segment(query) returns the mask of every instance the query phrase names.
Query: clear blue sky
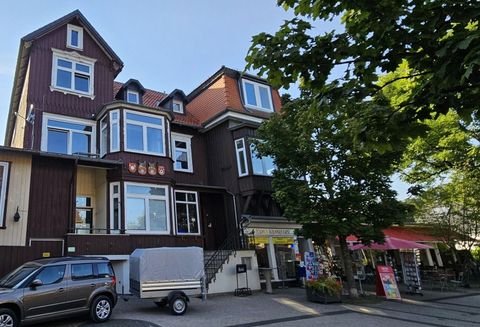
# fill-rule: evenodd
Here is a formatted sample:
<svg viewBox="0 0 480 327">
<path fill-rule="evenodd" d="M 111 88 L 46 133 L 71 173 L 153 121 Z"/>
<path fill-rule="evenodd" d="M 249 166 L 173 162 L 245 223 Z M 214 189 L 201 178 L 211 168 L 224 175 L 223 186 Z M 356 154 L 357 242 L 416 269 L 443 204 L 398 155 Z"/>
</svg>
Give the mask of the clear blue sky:
<svg viewBox="0 0 480 327">
<path fill-rule="evenodd" d="M 147 88 L 168 92 L 176 88 L 183 89 L 186 95 L 223 65 L 236 69 L 243 70 L 246 64 L 244 59 L 250 45 L 252 36 L 261 32 L 275 32 L 284 20 L 291 18 L 294 14 L 277 7 L 275 0 L 206 0 L 202 1 L 190 0 L 143 0 L 137 1 L 115 0 L 85 0 L 81 1 L 65 0 L 18 0 L 8 2 L 8 10 L 0 10 L 0 39 L 2 43 L 0 50 L 0 142 L 3 143 L 7 113 L 13 84 L 13 79 L 19 44 L 21 37 L 63 16 L 74 10 L 79 9 L 123 61 L 126 66 L 117 78 L 121 83 L 131 78 L 137 79 Z M 337 23 L 321 23 L 316 25 L 319 33 L 335 28 L 340 29 Z M 395 188 L 402 194 L 402 186 L 396 181 Z M 296 91 L 289 91 L 295 95 Z"/>
</svg>

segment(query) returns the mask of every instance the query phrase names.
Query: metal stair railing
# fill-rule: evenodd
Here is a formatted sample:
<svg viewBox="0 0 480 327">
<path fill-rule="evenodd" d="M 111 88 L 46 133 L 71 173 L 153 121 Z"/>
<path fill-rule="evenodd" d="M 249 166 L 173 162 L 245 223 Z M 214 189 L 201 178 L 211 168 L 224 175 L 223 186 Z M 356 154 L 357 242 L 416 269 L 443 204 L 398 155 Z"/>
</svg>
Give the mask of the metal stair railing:
<svg viewBox="0 0 480 327">
<path fill-rule="evenodd" d="M 248 236 L 240 235 L 232 232 L 225 240 L 222 244 L 210 257 L 205 264 L 206 283 L 208 289 L 208 286 L 214 279 L 216 275 L 230 256 L 232 254 L 236 254 L 236 250 L 250 249 L 250 244 Z"/>
</svg>

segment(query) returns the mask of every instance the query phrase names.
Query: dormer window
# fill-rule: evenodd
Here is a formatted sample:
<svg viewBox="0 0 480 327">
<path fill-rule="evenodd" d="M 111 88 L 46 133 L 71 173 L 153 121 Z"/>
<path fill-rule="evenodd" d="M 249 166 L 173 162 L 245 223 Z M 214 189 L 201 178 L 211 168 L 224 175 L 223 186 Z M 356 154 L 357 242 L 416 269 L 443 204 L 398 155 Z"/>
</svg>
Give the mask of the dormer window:
<svg viewBox="0 0 480 327">
<path fill-rule="evenodd" d="M 184 113 L 183 102 L 177 100 L 173 100 L 173 112 L 178 113 Z"/>
<path fill-rule="evenodd" d="M 244 98 L 245 106 L 249 108 L 266 111 L 273 112 L 273 107 L 272 103 L 271 90 L 268 85 L 262 84 L 246 79 L 242 79 L 242 83 Z"/>
<path fill-rule="evenodd" d="M 67 27 L 67 47 L 77 49 L 79 50 L 83 50 L 83 28 L 74 25 L 68 24 Z"/>
<path fill-rule="evenodd" d="M 137 104 L 139 104 L 139 93 L 135 91 L 129 90 L 127 90 L 127 102 Z"/>
</svg>

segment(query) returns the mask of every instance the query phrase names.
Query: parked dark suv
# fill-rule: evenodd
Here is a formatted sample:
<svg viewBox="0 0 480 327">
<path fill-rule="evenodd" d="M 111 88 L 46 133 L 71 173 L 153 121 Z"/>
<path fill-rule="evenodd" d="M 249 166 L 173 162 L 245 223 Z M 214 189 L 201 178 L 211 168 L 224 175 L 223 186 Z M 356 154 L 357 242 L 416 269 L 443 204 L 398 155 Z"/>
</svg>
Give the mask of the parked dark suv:
<svg viewBox="0 0 480 327">
<path fill-rule="evenodd" d="M 116 280 L 112 266 L 108 259 L 92 257 L 63 257 L 59 258 L 49 258 L 36 260 L 26 263 L 4 277 L 0 281 L 0 327 L 17 327 L 22 323 L 39 322 L 82 313 L 89 313 L 92 320 L 96 322 L 102 322 L 108 320 L 117 301 L 117 295 L 115 289 Z"/>
</svg>

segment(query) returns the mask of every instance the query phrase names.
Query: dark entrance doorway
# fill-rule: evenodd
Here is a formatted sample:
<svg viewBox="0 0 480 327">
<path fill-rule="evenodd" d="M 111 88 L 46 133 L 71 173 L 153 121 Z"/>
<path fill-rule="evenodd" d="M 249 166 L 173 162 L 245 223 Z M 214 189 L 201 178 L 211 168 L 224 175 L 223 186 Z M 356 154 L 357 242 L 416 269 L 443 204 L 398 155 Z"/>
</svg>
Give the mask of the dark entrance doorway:
<svg viewBox="0 0 480 327">
<path fill-rule="evenodd" d="M 204 249 L 210 251 L 218 249 L 227 237 L 227 228 L 226 223 L 227 217 L 225 205 L 225 198 L 223 194 L 213 193 L 201 193 L 201 201 L 202 223 L 204 238 Z"/>
</svg>

